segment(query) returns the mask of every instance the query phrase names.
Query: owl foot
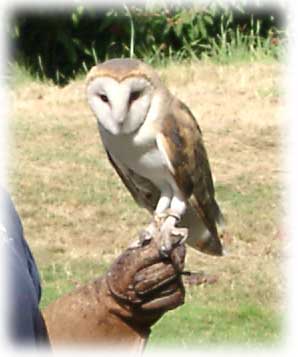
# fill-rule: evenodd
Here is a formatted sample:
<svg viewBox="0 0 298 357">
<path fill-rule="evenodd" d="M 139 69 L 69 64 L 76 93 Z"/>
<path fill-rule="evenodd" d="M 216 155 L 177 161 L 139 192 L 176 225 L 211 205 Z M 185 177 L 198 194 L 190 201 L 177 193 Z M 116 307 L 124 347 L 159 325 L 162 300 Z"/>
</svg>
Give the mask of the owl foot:
<svg viewBox="0 0 298 357">
<path fill-rule="evenodd" d="M 139 234 L 139 238 L 137 242 L 137 246 L 140 247 L 144 246 L 147 243 L 157 234 L 158 230 L 157 226 L 154 220 L 147 226 L 147 227 L 141 230 Z"/>
<path fill-rule="evenodd" d="M 159 242 L 159 250 L 161 255 L 165 257 L 168 257 L 170 253 L 173 249 L 176 246 L 185 242 L 188 236 L 188 229 L 186 228 L 168 227 L 166 226 L 161 228 L 161 236 Z"/>
<path fill-rule="evenodd" d="M 157 236 L 161 226 L 164 222 L 167 217 L 167 214 L 162 213 L 160 214 L 154 214 L 152 222 L 144 229 L 141 230 L 139 234 L 139 246 L 143 246 L 144 245 L 148 242 L 154 237 Z"/>
</svg>

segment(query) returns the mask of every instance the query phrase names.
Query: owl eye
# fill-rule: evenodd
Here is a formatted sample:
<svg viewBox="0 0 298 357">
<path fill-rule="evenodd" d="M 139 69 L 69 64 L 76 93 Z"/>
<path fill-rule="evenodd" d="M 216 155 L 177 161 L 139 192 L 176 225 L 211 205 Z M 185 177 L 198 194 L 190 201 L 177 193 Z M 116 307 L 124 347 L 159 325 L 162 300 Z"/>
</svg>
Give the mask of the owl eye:
<svg viewBox="0 0 298 357">
<path fill-rule="evenodd" d="M 108 97 L 106 95 L 102 94 L 98 94 L 98 95 L 103 102 L 108 103 L 109 101 Z"/>
<path fill-rule="evenodd" d="M 132 102 L 138 99 L 141 95 L 142 91 L 133 91 L 130 95 L 129 100 L 130 105 Z"/>
</svg>

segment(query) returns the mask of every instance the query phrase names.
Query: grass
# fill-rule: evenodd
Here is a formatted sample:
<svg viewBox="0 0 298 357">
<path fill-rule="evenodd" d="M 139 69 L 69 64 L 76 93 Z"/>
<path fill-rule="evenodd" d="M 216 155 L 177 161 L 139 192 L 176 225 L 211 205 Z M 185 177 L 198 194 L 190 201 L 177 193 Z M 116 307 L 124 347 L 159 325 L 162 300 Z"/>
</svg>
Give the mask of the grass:
<svg viewBox="0 0 298 357">
<path fill-rule="evenodd" d="M 241 187 L 235 188 L 235 186 L 227 185 L 217 185 L 217 193 L 220 201 L 227 202 L 227 211 L 232 212 L 229 216 L 229 222 L 237 222 L 233 230 L 234 234 L 247 242 L 260 239 L 261 232 L 268 230 L 272 231 L 276 225 L 276 218 L 278 215 L 279 207 L 277 203 L 280 201 L 279 192 L 279 187 L 276 185 L 258 184 L 253 187 L 247 182 L 245 188 Z M 255 222 L 255 214 L 256 210 L 260 214 L 258 223 Z M 268 209 L 272 210 L 273 216 L 268 216 L 267 211 Z M 240 224 L 241 217 L 248 217 L 245 221 Z M 243 186 L 244 177 L 240 177 L 239 180 Z M 234 212 L 233 207 L 238 209 Z"/>
<path fill-rule="evenodd" d="M 14 62 L 10 62 L 8 66 L 7 75 L 9 84 L 13 87 L 17 87 L 25 85 L 29 83 L 35 82 L 38 83 L 43 83 L 47 82 L 44 77 L 42 81 L 38 75 L 34 75 L 33 76 L 32 71 L 28 70 L 24 64 Z"/>
<path fill-rule="evenodd" d="M 220 344 L 234 344 L 256 346 L 270 346 L 279 342 L 282 319 L 280 312 L 274 311 L 263 302 L 253 301 L 246 290 L 235 290 L 229 294 L 229 303 L 216 286 L 204 286 L 202 287 L 188 287 L 187 299 L 185 305 L 174 311 L 168 312 L 154 327 L 148 345 L 148 351 L 156 346 L 169 347 L 176 345 L 188 350 L 198 346 L 204 347 Z M 53 263 L 41 269 L 41 276 L 43 283 L 43 294 L 40 306 L 43 308 L 56 299 L 93 278 L 95 276 L 100 275 L 107 269 L 107 265 L 88 261 L 82 261 L 78 263 L 68 264 Z"/>
<path fill-rule="evenodd" d="M 187 255 L 186 268 L 195 271 L 203 270 L 218 277 L 218 283 L 196 287 L 187 286 L 186 305 L 169 313 L 154 326 L 148 347 L 153 348 L 161 344 L 178 344 L 184 347 L 224 344 L 259 345 L 267 346 L 278 342 L 282 332 L 282 317 L 285 308 L 281 298 L 284 288 L 280 267 L 282 261 L 281 242 L 278 238 L 280 215 L 280 133 L 281 121 L 278 113 L 283 104 L 281 94 L 278 88 L 282 65 L 277 63 L 232 63 L 225 65 L 196 61 L 189 64 L 172 63 L 157 70 L 172 92 L 187 103 L 200 122 L 216 183 L 217 196 L 227 218 L 228 239 L 225 243 L 228 255 L 222 258 L 200 255 L 189 249 Z M 86 104 L 83 81 L 79 79 L 62 88 L 35 80 L 18 73 L 24 80 L 15 79 L 11 88 L 12 99 L 11 126 L 14 138 L 9 169 L 10 182 L 14 200 L 23 220 L 26 235 L 40 269 L 43 286 L 42 309 L 58 297 L 106 271 L 113 259 L 135 239 L 139 231 L 148 221 L 150 215 L 136 206 L 108 162 L 98 136 L 95 120 Z"/>
<path fill-rule="evenodd" d="M 40 272 L 43 285 L 43 292 L 40 304 L 41 310 L 51 302 L 82 284 L 87 282 L 95 276 L 103 274 L 107 268 L 107 263 L 103 262 L 97 262 L 89 260 L 82 260 L 78 261 L 63 263 L 52 263 L 43 267 Z M 63 251 L 56 250 L 52 250 L 53 254 L 63 253 Z"/>
<path fill-rule="evenodd" d="M 279 311 L 273 311 L 266 303 L 266 298 L 262 301 L 252 300 L 248 289 L 235 289 L 231 292 L 226 288 L 225 292 L 229 297 L 229 302 L 222 292 L 222 287 L 210 286 L 188 287 L 186 303 L 180 308 L 165 315 L 153 328 L 152 334 L 148 344 L 148 351 L 156 346 L 169 347 L 176 345 L 186 349 L 190 349 L 199 346 L 203 347 L 221 344 L 235 344 L 253 346 L 271 346 L 279 342 L 283 319 Z M 87 261 L 82 261 L 74 263 L 59 264 L 53 263 L 41 269 L 41 276 L 43 283 L 43 294 L 40 306 L 44 308 L 52 301 L 90 280 L 94 277 L 100 275 L 106 271 L 108 265 Z"/>
<path fill-rule="evenodd" d="M 211 43 L 205 46 L 207 56 L 217 63 L 226 64 L 230 64 L 231 62 L 264 61 L 272 61 L 272 59 L 280 59 L 284 57 L 285 51 L 285 45 L 275 44 L 274 39 L 269 36 L 265 38 L 260 35 L 261 25 L 261 21 L 259 20 L 255 21 L 252 16 L 251 21 L 251 29 L 250 34 L 243 34 L 238 26 L 236 29 L 229 28 L 229 18 L 226 22 L 222 19 L 220 32 L 216 38 L 211 39 Z M 202 57 L 206 56 L 204 52 Z"/>
<path fill-rule="evenodd" d="M 153 347 L 157 345 L 165 347 L 180 346 L 184 349 L 190 349 L 199 346 L 203 348 L 207 346 L 211 347 L 219 344 L 223 344 L 227 345 L 236 343 L 240 345 L 249 345 L 254 346 L 266 344 L 268 346 L 278 342 L 280 325 L 281 320 L 279 314 L 272 315 L 272 311 L 265 307 L 252 304 L 250 300 L 246 302 L 244 297 L 234 299 L 233 304 L 225 305 L 216 297 L 212 296 L 213 298 L 212 304 L 207 304 L 190 301 L 177 312 L 171 312 L 164 317 L 153 329 L 153 335 L 148 347 Z M 203 294 L 195 292 L 196 297 Z M 205 294 L 209 292 L 204 291 Z"/>
</svg>

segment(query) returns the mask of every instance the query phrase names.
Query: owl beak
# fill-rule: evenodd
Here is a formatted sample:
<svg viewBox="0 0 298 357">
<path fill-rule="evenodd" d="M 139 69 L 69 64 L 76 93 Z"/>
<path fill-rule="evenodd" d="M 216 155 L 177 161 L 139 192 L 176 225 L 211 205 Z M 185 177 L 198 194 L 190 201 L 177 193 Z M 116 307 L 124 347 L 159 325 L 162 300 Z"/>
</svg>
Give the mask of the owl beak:
<svg viewBox="0 0 298 357">
<path fill-rule="evenodd" d="M 125 117 L 122 113 L 121 115 L 115 116 L 114 117 L 114 130 L 113 134 L 116 135 L 117 135 L 121 134 L 124 124 Z"/>
<path fill-rule="evenodd" d="M 117 111 L 117 113 L 114 113 L 114 118 L 116 124 L 117 122 L 117 125 L 121 128 L 123 125 L 127 114 L 126 113 L 126 108 L 125 108 L 122 110 Z"/>
<path fill-rule="evenodd" d="M 125 115 L 121 114 L 122 115 L 117 118 L 117 123 L 118 123 L 120 127 L 122 127 L 125 119 Z"/>
<path fill-rule="evenodd" d="M 115 123 L 119 128 L 121 130 L 122 126 L 123 127 L 125 120 L 127 116 L 128 106 L 128 99 L 126 93 L 121 95 L 119 93 L 119 96 L 113 104 L 112 108 L 114 121 Z"/>
</svg>

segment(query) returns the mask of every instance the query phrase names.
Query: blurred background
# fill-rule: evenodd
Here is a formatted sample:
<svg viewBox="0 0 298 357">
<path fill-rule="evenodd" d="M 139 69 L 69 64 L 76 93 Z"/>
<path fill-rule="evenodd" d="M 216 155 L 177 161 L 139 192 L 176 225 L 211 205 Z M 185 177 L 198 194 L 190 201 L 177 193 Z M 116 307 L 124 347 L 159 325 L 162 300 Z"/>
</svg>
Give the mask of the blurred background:
<svg viewBox="0 0 298 357">
<path fill-rule="evenodd" d="M 177 62 L 210 58 L 220 63 L 225 63 L 234 60 L 257 60 L 266 57 L 279 58 L 282 54 L 283 44 L 285 40 L 285 20 L 282 6 L 241 5 L 229 7 L 213 3 L 209 5 L 198 5 L 199 2 L 190 3 L 186 7 L 166 3 L 157 7 L 148 2 L 144 5 L 132 6 L 123 5 L 112 9 L 100 9 L 84 6 L 83 3 L 71 9 L 54 11 L 49 9 L 19 10 L 13 12 L 9 34 L 12 43 L 11 60 L 26 69 L 35 76 L 52 79 L 56 84 L 64 84 L 77 75 L 88 71 L 92 65 L 112 57 L 130 57 L 134 56 L 154 65 L 164 65 L 173 60 Z"/>
</svg>

